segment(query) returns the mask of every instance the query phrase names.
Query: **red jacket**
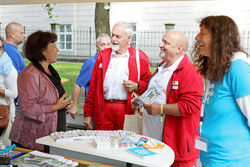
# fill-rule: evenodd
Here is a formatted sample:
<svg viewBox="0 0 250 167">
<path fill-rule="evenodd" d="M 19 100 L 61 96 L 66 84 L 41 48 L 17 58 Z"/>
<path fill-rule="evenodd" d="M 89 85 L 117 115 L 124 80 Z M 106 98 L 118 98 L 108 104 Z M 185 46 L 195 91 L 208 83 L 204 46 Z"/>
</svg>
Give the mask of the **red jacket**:
<svg viewBox="0 0 250 167">
<path fill-rule="evenodd" d="M 168 84 L 166 94 L 167 98 L 167 104 L 179 103 L 178 104 L 183 117 L 178 116 L 166 115 L 163 136 L 163 142 L 165 143 L 173 149 L 175 153 L 175 160 L 180 161 L 185 161 L 195 159 L 199 156 L 199 150 L 194 148 L 195 142 L 195 136 L 198 136 L 198 129 L 200 120 L 201 100 L 204 87 L 202 76 L 197 72 L 197 68 L 189 61 L 187 55 L 185 55 L 170 79 Z"/>
<path fill-rule="evenodd" d="M 87 100 L 85 105 L 84 106 L 84 113 L 85 117 L 90 116 L 94 116 L 94 120 L 96 124 L 101 123 L 102 121 L 103 116 L 104 96 L 103 86 L 106 72 L 110 61 L 110 57 L 112 50 L 113 49 L 109 48 L 104 50 L 99 53 L 94 66 L 92 73 L 89 89 L 87 96 Z M 140 78 L 139 82 L 138 81 L 138 75 L 136 61 L 136 49 L 131 45 L 128 49 L 130 54 L 129 57 L 128 63 L 129 73 L 129 80 L 139 83 L 139 87 L 137 93 L 141 94 L 146 90 L 147 84 L 151 75 L 151 73 L 149 65 L 149 61 L 147 55 L 141 51 L 139 51 L 140 65 Z M 134 112 L 131 107 L 132 92 L 130 92 L 129 94 L 128 92 L 128 97 L 127 102 L 128 100 L 126 114 L 134 114 Z"/>
</svg>

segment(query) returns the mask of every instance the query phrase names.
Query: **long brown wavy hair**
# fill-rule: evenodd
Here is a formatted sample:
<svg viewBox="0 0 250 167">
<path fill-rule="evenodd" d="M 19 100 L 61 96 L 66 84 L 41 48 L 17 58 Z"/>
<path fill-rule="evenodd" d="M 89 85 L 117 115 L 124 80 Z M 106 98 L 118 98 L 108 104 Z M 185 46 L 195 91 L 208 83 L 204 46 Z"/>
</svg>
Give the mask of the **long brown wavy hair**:
<svg viewBox="0 0 250 167">
<path fill-rule="evenodd" d="M 204 56 L 199 54 L 199 43 L 197 40 L 195 43 L 194 49 L 192 53 L 192 58 L 194 63 L 198 68 L 198 69 L 203 76 L 212 81 L 222 81 L 225 74 L 230 67 L 232 58 L 235 53 L 239 51 L 243 52 L 247 54 L 240 45 L 240 34 L 238 28 L 236 24 L 230 17 L 221 15 L 222 16 L 208 16 L 204 18 L 200 21 L 200 27 L 204 26 L 211 32 L 212 40 L 210 46 L 210 53 L 209 57 Z"/>
</svg>

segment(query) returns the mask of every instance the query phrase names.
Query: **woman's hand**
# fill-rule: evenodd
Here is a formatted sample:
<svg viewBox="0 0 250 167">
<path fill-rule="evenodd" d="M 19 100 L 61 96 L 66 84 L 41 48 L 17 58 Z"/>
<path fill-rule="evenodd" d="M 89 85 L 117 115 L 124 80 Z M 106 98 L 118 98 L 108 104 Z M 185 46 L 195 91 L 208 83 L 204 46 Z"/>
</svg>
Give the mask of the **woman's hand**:
<svg viewBox="0 0 250 167">
<path fill-rule="evenodd" d="M 62 97 L 57 101 L 55 105 L 52 106 L 52 111 L 56 111 L 64 108 L 68 105 L 70 104 L 71 100 L 70 101 L 71 95 L 68 95 L 70 96 L 66 98 L 67 94 L 68 93 L 64 93 Z"/>
</svg>

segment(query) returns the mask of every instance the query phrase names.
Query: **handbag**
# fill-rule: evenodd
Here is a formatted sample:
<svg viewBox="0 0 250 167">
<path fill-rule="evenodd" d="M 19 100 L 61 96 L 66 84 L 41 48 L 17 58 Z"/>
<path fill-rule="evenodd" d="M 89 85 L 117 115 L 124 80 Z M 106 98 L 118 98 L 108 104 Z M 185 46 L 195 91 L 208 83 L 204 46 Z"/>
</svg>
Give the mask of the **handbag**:
<svg viewBox="0 0 250 167">
<path fill-rule="evenodd" d="M 125 114 L 125 118 L 124 123 L 123 130 L 130 131 L 132 131 L 136 133 L 137 134 L 142 134 L 142 115 L 138 112 L 142 112 L 143 108 L 138 109 L 141 111 L 135 111 L 135 114 L 131 115 L 129 115 Z M 138 74 L 138 82 L 140 78 L 140 68 L 139 55 L 139 51 L 140 50 L 136 49 L 136 59 Z M 134 91 L 133 94 L 133 96 L 134 94 L 136 98 L 137 96 L 137 95 Z"/>
<path fill-rule="evenodd" d="M 0 128 L 6 128 L 8 127 L 9 117 L 10 107 L 6 105 L 0 105 Z"/>
</svg>

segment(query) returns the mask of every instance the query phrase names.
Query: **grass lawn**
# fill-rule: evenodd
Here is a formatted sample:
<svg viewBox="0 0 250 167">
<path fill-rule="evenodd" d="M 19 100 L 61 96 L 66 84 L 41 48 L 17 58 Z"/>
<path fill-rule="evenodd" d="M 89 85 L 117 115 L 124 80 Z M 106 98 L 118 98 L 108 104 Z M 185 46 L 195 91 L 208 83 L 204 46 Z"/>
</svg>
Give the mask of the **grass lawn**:
<svg viewBox="0 0 250 167">
<path fill-rule="evenodd" d="M 55 63 L 51 65 L 57 70 L 57 71 L 62 79 L 62 80 L 67 79 L 67 81 L 62 83 L 64 86 L 68 95 L 73 93 L 73 90 L 75 82 L 80 72 L 82 65 L 82 64 L 65 63 Z"/>
</svg>

